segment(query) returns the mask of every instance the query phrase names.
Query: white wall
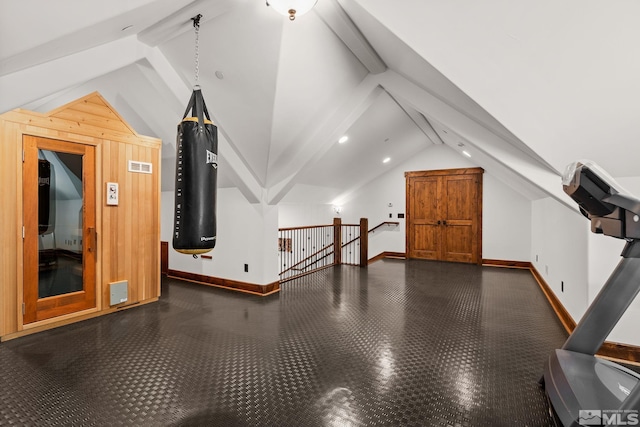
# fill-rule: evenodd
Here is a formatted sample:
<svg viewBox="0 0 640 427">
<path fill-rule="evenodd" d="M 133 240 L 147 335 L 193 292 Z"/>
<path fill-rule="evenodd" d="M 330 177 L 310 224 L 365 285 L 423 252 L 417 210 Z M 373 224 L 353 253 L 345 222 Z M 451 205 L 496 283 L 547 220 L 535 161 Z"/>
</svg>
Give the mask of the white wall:
<svg viewBox="0 0 640 427">
<path fill-rule="evenodd" d="M 352 223 L 357 223 L 362 216 L 369 219 L 369 229 L 385 221 L 393 221 L 401 223 L 396 228 L 382 231 L 371 236 L 369 247 L 369 259 L 383 252 L 405 252 L 406 248 L 405 235 L 406 221 L 397 217 L 398 213 L 406 213 L 406 181 L 404 173 L 408 171 L 474 167 L 475 165 L 445 145 L 436 145 L 427 148 L 409 160 L 397 166 L 391 166 L 390 170 L 346 197 L 343 206 L 343 222 Z M 391 213 L 393 218 L 388 218 Z"/>
<path fill-rule="evenodd" d="M 578 321 L 583 314 L 588 304 L 588 238 L 588 221 L 577 212 L 568 208 L 551 198 L 546 198 L 532 201 L 531 251 L 531 261 L 574 320 Z M 564 292 L 561 288 L 564 281 Z"/>
<path fill-rule="evenodd" d="M 589 302 L 592 302 L 613 271 L 620 260 L 622 259 L 620 255 L 625 245 L 623 240 L 617 239 L 599 234 L 589 233 L 589 269 L 588 288 Z M 637 298 L 632 304 L 606 340 L 609 341 L 636 345 L 640 345 L 640 340 L 638 332 L 638 324 L 640 324 L 640 298 Z M 583 219 L 588 222 L 587 218 Z"/>
<path fill-rule="evenodd" d="M 624 241 L 610 237 L 596 234 L 590 232 L 590 223 L 585 217 L 550 198 L 546 198 L 532 202 L 532 262 L 561 302 L 576 322 L 580 321 L 586 310 L 598 293 L 621 258 L 620 254 L 624 246 Z M 640 345 L 640 338 L 636 328 L 640 321 L 640 297 L 636 299 L 606 340 L 633 345 Z M 639 194 L 624 180 L 619 180 L 624 186 L 635 194 Z M 564 292 L 560 287 L 564 280 Z"/>
<path fill-rule="evenodd" d="M 622 240 L 589 232 L 588 287 L 589 302 L 593 301 L 613 270 L 621 259 L 620 255 L 626 243 Z M 640 296 L 634 301 L 608 338 L 609 341 L 636 345 L 640 345 L 640 338 L 636 328 L 640 323 Z M 640 196 L 640 177 L 616 178 L 621 185 L 633 195 Z M 584 217 L 584 221 L 588 224 L 588 220 Z"/>
<path fill-rule="evenodd" d="M 640 63 L 635 56 L 627 53 L 637 49 L 636 43 L 640 36 L 640 26 L 635 24 L 640 13 L 640 1 L 616 1 L 612 2 L 571 0 L 560 2 L 549 0 L 530 2 L 500 0 L 477 2 L 445 1 L 408 1 L 409 7 L 398 7 L 396 2 L 385 0 L 351 0 L 361 6 L 391 32 L 404 42 L 522 141 L 558 170 L 577 158 L 599 158 L 604 167 L 612 167 L 614 176 L 631 175 L 637 168 L 635 156 L 631 155 L 640 137 L 640 128 L 634 124 L 640 114 L 640 78 Z"/>
<path fill-rule="evenodd" d="M 405 213 L 406 203 L 406 181 L 404 172 L 412 171 L 474 167 L 478 166 L 446 145 L 435 145 L 427 148 L 409 160 L 397 166 L 391 166 L 389 171 L 351 194 L 344 196 L 341 202 L 343 209 L 341 216 L 343 223 L 358 223 L 361 217 L 369 218 L 369 229 L 387 220 L 401 223 L 397 227 L 383 228 L 369 236 L 369 259 L 383 252 L 405 252 L 405 220 L 398 218 L 397 213 Z M 522 261 L 530 261 L 530 246 L 531 202 L 526 198 L 491 175 L 485 172 L 483 194 L 483 258 Z M 330 224 L 335 215 L 330 205 L 305 203 L 281 205 L 279 223 L 281 227 L 305 225 Z"/>
<path fill-rule="evenodd" d="M 356 221 L 361 217 L 368 217 L 370 228 L 384 221 L 396 221 L 401 223 L 398 227 L 370 236 L 369 258 L 385 251 L 406 252 L 405 236 L 406 224 L 404 219 L 397 219 L 397 213 L 406 213 L 406 180 L 404 175 L 405 171 L 413 171 L 476 167 L 474 163 L 446 145 L 434 145 L 358 190 L 344 206 L 343 217 L 347 222 Z M 483 179 L 483 258 L 523 261 L 529 261 L 530 235 L 530 201 L 501 182 L 485 172 Z M 394 216 L 389 219 L 389 212 Z M 393 206 L 387 207 L 390 202 Z"/>
<path fill-rule="evenodd" d="M 484 177 L 483 200 L 483 258 L 489 259 L 523 261 L 530 261 L 531 235 L 531 201 L 485 171 Z"/>
<path fill-rule="evenodd" d="M 305 202 L 306 203 L 280 203 L 278 206 L 278 223 L 280 228 L 305 226 L 312 225 L 327 225 L 333 223 L 333 218 L 341 216 L 335 213 L 333 209 L 333 205 L 327 204 L 317 204 Z"/>
<path fill-rule="evenodd" d="M 171 249 L 171 237 L 173 229 L 174 191 L 162 192 L 161 238 L 170 243 L 169 258 L 169 269 L 263 285 L 278 281 L 277 233 L 278 207 L 255 204 L 249 204 L 237 188 L 219 188 L 217 194 L 217 240 L 215 248 L 207 254 L 213 256 L 213 260 L 195 259 L 190 255 L 181 254 Z M 249 264 L 249 272 L 244 272 L 244 263 Z"/>
</svg>

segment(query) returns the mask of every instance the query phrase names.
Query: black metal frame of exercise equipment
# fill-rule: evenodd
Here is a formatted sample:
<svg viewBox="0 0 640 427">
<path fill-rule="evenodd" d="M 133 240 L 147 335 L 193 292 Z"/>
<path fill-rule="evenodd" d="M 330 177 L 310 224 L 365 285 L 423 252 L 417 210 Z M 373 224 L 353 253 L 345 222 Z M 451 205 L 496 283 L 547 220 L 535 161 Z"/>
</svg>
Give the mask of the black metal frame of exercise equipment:
<svg viewBox="0 0 640 427">
<path fill-rule="evenodd" d="M 581 416 L 592 414 L 611 414 L 620 425 L 633 425 L 637 421 L 640 408 L 640 375 L 615 363 L 594 356 L 640 291 L 640 200 L 623 192 L 618 184 L 596 165 L 589 162 L 577 162 L 569 167 L 563 182 L 564 191 L 578 203 L 581 211 L 591 222 L 591 231 L 627 240 L 620 262 L 563 346 L 552 353 L 545 367 L 541 384 L 545 389 L 555 419 L 565 427 L 578 427 L 590 422 Z"/>
</svg>

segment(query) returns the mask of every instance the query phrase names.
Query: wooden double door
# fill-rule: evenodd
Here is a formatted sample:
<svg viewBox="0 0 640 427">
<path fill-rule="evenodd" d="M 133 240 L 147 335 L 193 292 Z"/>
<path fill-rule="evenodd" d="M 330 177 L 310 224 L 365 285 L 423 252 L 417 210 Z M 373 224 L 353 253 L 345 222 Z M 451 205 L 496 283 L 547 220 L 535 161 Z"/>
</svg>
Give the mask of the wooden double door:
<svg viewBox="0 0 640 427">
<path fill-rule="evenodd" d="M 483 168 L 468 168 L 430 171 L 406 172 L 406 199 L 407 207 L 406 234 L 407 254 L 408 258 L 462 262 L 480 264 L 482 260 L 482 180 Z"/>
</svg>

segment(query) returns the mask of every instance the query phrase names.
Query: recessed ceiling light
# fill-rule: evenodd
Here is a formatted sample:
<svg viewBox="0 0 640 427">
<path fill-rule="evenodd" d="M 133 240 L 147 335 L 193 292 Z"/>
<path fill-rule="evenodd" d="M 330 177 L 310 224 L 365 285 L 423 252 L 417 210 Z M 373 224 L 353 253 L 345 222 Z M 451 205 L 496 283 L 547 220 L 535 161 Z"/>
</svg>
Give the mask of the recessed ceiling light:
<svg viewBox="0 0 640 427">
<path fill-rule="evenodd" d="M 465 156 L 470 157 L 471 157 L 470 153 L 469 153 L 465 150 L 462 151 L 462 152 Z"/>
<path fill-rule="evenodd" d="M 342 144 L 348 141 L 349 137 L 345 135 L 341 137 L 338 141 L 338 143 Z"/>
<path fill-rule="evenodd" d="M 391 158 L 389 157 L 385 157 L 387 158 L 384 158 L 382 162 L 385 163 L 386 163 L 390 162 Z"/>
<path fill-rule="evenodd" d="M 216 71 L 215 72 L 215 76 L 219 79 L 221 80 L 224 79 L 224 75 L 222 71 L 218 70 Z"/>
</svg>

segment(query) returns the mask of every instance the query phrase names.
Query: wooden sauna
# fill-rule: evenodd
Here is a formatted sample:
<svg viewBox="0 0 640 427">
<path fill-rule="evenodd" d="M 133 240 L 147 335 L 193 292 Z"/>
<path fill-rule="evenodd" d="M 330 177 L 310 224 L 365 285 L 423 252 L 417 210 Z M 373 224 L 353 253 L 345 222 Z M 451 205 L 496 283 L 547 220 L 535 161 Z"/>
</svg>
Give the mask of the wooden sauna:
<svg viewBox="0 0 640 427">
<path fill-rule="evenodd" d="M 0 115 L 0 178 L 3 200 L 0 206 L 0 336 L 1 341 L 158 300 L 160 293 L 160 183 L 161 143 L 159 139 L 140 135 L 96 92 L 47 113 L 41 113 L 17 109 Z"/>
</svg>

